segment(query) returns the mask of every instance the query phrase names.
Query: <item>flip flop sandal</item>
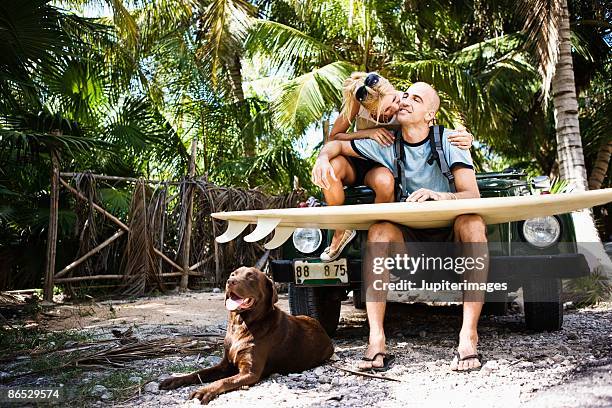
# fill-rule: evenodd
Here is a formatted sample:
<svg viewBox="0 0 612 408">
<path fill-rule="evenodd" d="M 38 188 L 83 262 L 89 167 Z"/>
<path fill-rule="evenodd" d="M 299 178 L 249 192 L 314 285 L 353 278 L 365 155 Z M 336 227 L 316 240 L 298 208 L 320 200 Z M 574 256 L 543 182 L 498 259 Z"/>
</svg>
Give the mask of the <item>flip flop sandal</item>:
<svg viewBox="0 0 612 408">
<path fill-rule="evenodd" d="M 393 364 L 395 360 L 395 355 L 388 355 L 382 352 L 375 354 L 372 358 L 364 357 L 360 360 L 371 362 L 375 361 L 379 355 L 383 357 L 383 366 L 377 367 L 372 366 L 371 368 L 363 369 L 359 369 L 359 371 L 365 371 L 363 372 L 370 371 L 383 372 L 389 370 Z"/>
<path fill-rule="evenodd" d="M 472 368 L 470 368 L 466 370 L 461 370 L 457 369 L 451 371 L 465 373 L 473 371 L 479 371 L 482 367 L 482 358 L 483 360 L 482 354 L 474 354 L 466 356 L 462 358 L 459 353 L 458 351 L 455 351 L 453 356 L 457 359 L 457 363 L 458 362 L 464 361 L 472 359 L 476 359 L 480 362 L 480 366 Z"/>
<path fill-rule="evenodd" d="M 357 234 L 357 231 L 353 230 L 346 230 L 342 238 L 339 246 L 336 251 L 332 252 L 330 245 L 325 249 L 320 256 L 320 259 L 324 262 L 330 262 L 336 260 L 340 255 L 344 249 L 351 241 Z"/>
</svg>

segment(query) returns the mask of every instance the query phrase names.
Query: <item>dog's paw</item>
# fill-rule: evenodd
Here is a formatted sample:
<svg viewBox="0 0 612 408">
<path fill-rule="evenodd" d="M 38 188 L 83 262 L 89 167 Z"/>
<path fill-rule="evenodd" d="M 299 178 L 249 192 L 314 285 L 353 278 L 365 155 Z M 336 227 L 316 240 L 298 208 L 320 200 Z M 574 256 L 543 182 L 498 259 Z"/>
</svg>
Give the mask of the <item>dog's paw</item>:
<svg viewBox="0 0 612 408">
<path fill-rule="evenodd" d="M 178 377 L 171 377 L 164 380 L 159 384 L 159 389 L 162 390 L 168 390 L 175 389 L 182 386 L 183 385 L 187 384 L 186 378 L 184 378 L 188 376 L 180 376 Z"/>
<path fill-rule="evenodd" d="M 189 399 L 193 399 L 195 398 L 199 400 L 200 400 L 201 404 L 204 405 L 208 404 L 210 401 L 216 397 L 216 394 L 210 391 L 206 386 L 195 391 L 190 395 Z"/>
</svg>

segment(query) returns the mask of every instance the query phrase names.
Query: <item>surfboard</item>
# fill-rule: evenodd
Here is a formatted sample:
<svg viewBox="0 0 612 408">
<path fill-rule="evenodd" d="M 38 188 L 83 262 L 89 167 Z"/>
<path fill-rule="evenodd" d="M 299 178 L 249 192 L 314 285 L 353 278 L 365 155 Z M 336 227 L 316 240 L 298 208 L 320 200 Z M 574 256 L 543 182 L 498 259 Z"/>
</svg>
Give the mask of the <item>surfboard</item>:
<svg viewBox="0 0 612 408">
<path fill-rule="evenodd" d="M 277 209 L 212 213 L 212 217 L 228 221 L 227 230 L 215 239 L 220 243 L 228 242 L 236 238 L 251 224 L 257 224 L 256 228 L 243 239 L 248 242 L 259 241 L 275 231 L 273 238 L 263 246 L 268 249 L 273 249 L 283 244 L 297 228 L 347 229 L 366 230 L 376 222 L 389 221 L 415 228 L 433 228 L 450 226 L 457 216 L 467 214 L 479 214 L 487 224 L 497 224 L 566 213 L 612 202 L 612 188 L 598 190 L 571 193 L 485 198 L 436 201 L 429 201 L 421 203 L 409 203 L 405 202 L 335 206 Z"/>
</svg>

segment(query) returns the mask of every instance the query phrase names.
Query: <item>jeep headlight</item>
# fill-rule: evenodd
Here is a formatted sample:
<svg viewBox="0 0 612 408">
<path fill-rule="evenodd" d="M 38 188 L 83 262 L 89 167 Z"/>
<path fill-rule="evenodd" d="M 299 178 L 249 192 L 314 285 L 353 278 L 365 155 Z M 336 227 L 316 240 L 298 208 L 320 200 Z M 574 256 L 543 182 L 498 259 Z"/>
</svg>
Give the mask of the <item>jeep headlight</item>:
<svg viewBox="0 0 612 408">
<path fill-rule="evenodd" d="M 296 249 L 301 252 L 307 254 L 314 252 L 318 249 L 322 241 L 322 234 L 320 229 L 308 228 L 297 228 L 293 234 L 293 243 Z"/>
<path fill-rule="evenodd" d="M 540 217 L 526 220 L 523 225 L 523 235 L 527 242 L 536 247 L 541 248 L 545 248 L 554 244 L 559 239 L 561 231 L 561 226 L 557 218 L 552 216 L 547 216 L 545 217 Z"/>
</svg>

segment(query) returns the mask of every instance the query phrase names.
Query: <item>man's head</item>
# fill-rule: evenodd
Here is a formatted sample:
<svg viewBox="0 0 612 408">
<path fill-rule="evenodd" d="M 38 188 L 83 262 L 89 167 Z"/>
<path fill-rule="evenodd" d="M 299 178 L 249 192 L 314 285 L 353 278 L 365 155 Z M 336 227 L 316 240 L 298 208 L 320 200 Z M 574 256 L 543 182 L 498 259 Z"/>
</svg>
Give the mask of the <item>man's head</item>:
<svg viewBox="0 0 612 408">
<path fill-rule="evenodd" d="M 397 119 L 400 124 L 418 124 L 422 123 L 428 126 L 434 118 L 440 106 L 440 100 L 438 94 L 432 86 L 423 82 L 416 82 L 404 93 L 400 105 L 400 109 L 398 112 Z"/>
</svg>

